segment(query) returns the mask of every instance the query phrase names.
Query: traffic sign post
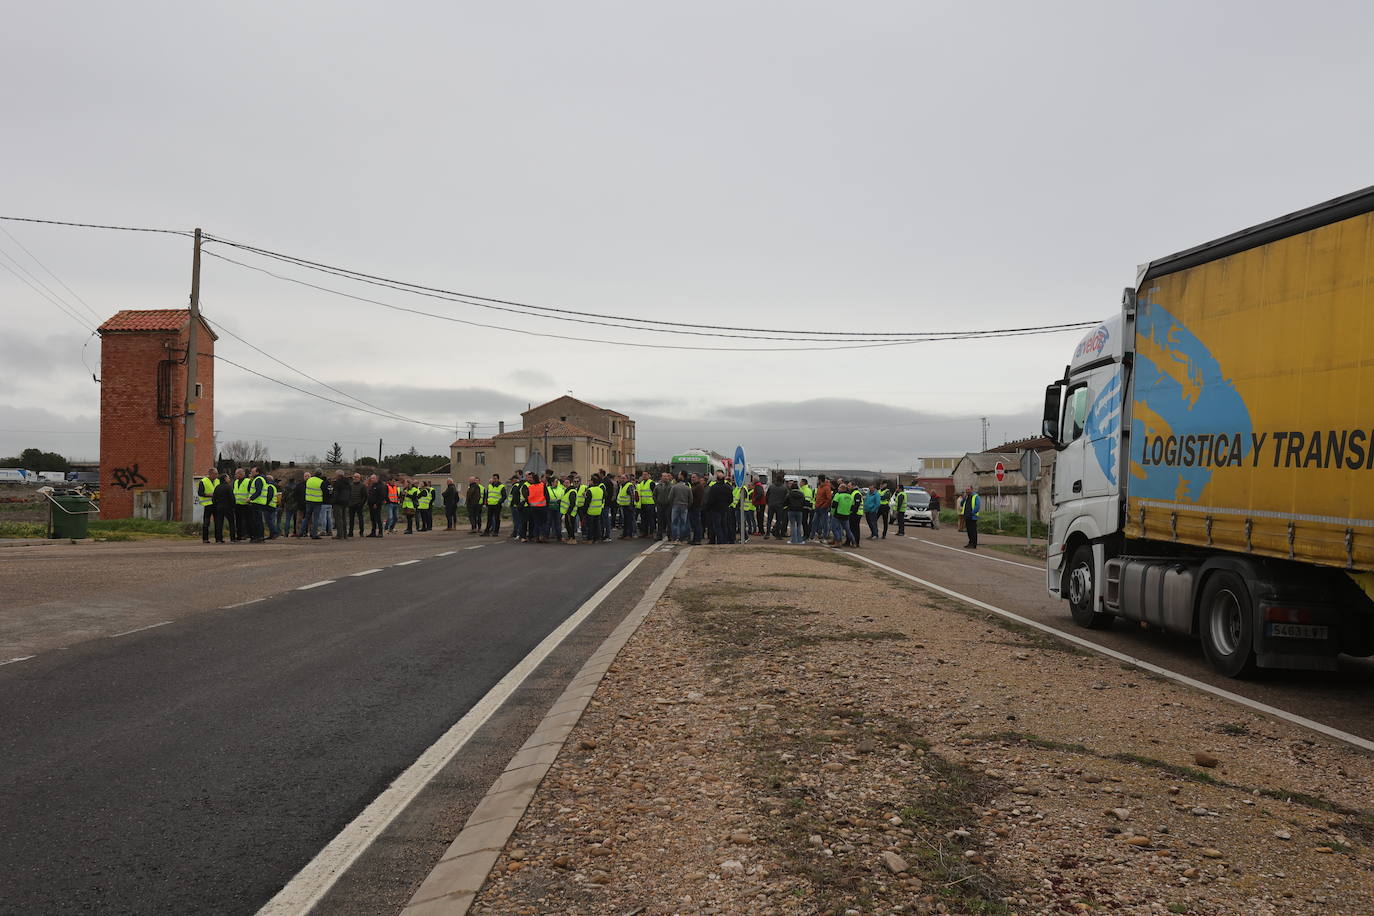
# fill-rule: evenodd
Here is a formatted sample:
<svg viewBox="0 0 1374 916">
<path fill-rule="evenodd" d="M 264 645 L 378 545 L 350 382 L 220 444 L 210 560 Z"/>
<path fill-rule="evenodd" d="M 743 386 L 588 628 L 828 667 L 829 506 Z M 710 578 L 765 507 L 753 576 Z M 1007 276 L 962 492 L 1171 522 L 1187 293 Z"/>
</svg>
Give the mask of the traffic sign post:
<svg viewBox="0 0 1374 916">
<path fill-rule="evenodd" d="M 1000 488 L 1005 476 L 1006 471 L 1003 462 L 998 461 L 995 466 L 995 476 L 997 483 L 997 525 L 999 534 L 1002 530 L 1000 504 Z"/>
<path fill-rule="evenodd" d="M 746 457 L 742 445 L 737 447 L 734 457 L 733 472 L 734 485 L 737 488 L 742 486 L 746 475 Z M 738 508 L 737 529 L 740 544 L 745 540 L 744 507 L 745 500 L 741 497 Z"/>
<path fill-rule="evenodd" d="M 1031 535 L 1032 514 L 1031 491 L 1032 487 L 1039 477 L 1041 465 L 1041 461 L 1038 452 L 1031 450 L 1027 450 L 1022 453 L 1020 461 L 1020 470 L 1026 483 L 1026 525 L 1027 549 L 1031 547 L 1032 540 Z"/>
</svg>

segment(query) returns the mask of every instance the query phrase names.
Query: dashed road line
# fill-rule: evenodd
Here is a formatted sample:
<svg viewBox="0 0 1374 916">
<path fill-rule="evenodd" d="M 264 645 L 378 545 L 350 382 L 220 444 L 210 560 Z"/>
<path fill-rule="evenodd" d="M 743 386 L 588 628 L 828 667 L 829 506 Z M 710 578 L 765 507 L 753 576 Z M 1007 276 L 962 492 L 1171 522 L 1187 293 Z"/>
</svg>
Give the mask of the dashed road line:
<svg viewBox="0 0 1374 916">
<path fill-rule="evenodd" d="M 487 545 L 480 544 L 478 545 L 474 545 L 463 548 L 466 550 L 470 550 L 481 549 Z"/>
<path fill-rule="evenodd" d="M 29 655 L 31 656 L 13 657 L 4 661 L 0 661 L 0 666 L 2 666 L 20 662 L 34 658 L 36 655 Z"/>
<path fill-rule="evenodd" d="M 298 587 L 296 590 L 308 590 L 332 584 L 337 580 L 323 580 Z"/>
<path fill-rule="evenodd" d="M 265 596 L 234 604 L 224 606 L 220 609 L 233 609 L 242 607 L 261 602 L 266 600 Z"/>
<path fill-rule="evenodd" d="M 112 639 L 163 626 L 173 623 L 172 619 L 159 622 L 116 633 L 106 637 Z"/>
<path fill-rule="evenodd" d="M 374 568 L 353 573 L 349 576 L 355 577 L 359 577 L 374 574 L 382 571 L 382 568 Z"/>
<path fill-rule="evenodd" d="M 436 554 L 435 557 L 439 557 L 450 556 L 455 554 L 458 552 L 455 550 L 449 550 Z"/>
<path fill-rule="evenodd" d="M 395 566 L 405 566 L 415 564 L 421 561 L 418 559 L 410 559 L 412 560 L 401 561 L 391 565 Z"/>
<path fill-rule="evenodd" d="M 1366 751 L 1374 751 L 1374 741 L 1332 727 L 1319 722 L 1220 688 L 1124 653 L 979 600 L 849 551 L 842 551 L 845 555 L 945 595 L 1102 655 L 1123 662 L 1182 684 L 1335 739 Z"/>
</svg>

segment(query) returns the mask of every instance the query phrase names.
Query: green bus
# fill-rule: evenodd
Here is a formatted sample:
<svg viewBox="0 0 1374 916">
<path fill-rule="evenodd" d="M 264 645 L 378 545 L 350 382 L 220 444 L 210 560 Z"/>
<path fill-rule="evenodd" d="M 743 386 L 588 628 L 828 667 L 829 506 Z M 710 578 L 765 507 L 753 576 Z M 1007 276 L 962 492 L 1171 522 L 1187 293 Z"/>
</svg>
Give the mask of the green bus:
<svg viewBox="0 0 1374 916">
<path fill-rule="evenodd" d="M 725 466 L 722 462 L 703 450 L 690 450 L 685 453 L 671 456 L 670 469 L 675 478 L 680 472 L 694 473 L 707 477 L 714 476 L 715 470 L 724 470 Z"/>
</svg>

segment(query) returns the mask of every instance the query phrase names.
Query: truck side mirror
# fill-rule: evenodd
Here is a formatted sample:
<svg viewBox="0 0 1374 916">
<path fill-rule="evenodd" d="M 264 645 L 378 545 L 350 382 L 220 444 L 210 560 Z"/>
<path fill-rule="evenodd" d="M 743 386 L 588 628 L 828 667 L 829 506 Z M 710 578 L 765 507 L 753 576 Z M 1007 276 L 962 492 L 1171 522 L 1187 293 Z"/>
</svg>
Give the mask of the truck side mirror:
<svg viewBox="0 0 1374 916">
<path fill-rule="evenodd" d="M 1047 387 L 1045 392 L 1044 411 L 1042 426 L 1042 434 L 1056 444 L 1060 445 L 1059 432 L 1059 421 L 1061 410 L 1062 387 L 1057 383 Z"/>
</svg>

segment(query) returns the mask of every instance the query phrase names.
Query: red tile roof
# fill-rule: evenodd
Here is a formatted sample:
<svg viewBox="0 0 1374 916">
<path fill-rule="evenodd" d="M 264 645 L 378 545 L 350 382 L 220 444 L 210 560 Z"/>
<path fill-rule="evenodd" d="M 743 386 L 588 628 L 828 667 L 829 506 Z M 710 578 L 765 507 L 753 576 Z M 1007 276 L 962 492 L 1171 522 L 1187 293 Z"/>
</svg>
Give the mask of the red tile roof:
<svg viewBox="0 0 1374 916">
<path fill-rule="evenodd" d="M 560 420 L 546 419 L 537 422 L 530 427 L 500 434 L 495 438 L 502 439 L 538 438 L 543 436 L 558 437 L 584 437 L 603 442 L 607 441 L 593 432 Z"/>
<path fill-rule="evenodd" d="M 190 314 L 188 309 L 154 309 L 150 310 L 121 310 L 97 328 L 100 332 L 112 331 L 179 331 L 186 327 Z"/>
<path fill-rule="evenodd" d="M 493 447 L 495 444 L 495 440 L 490 438 L 474 439 L 465 438 L 456 440 L 452 444 L 453 447 Z"/>
<path fill-rule="evenodd" d="M 187 327 L 190 314 L 189 309 L 154 309 L 138 310 L 129 309 L 119 311 L 96 329 L 101 333 L 116 332 L 179 332 Z M 202 321 L 202 326 L 215 340 L 219 337 Z"/>
</svg>

